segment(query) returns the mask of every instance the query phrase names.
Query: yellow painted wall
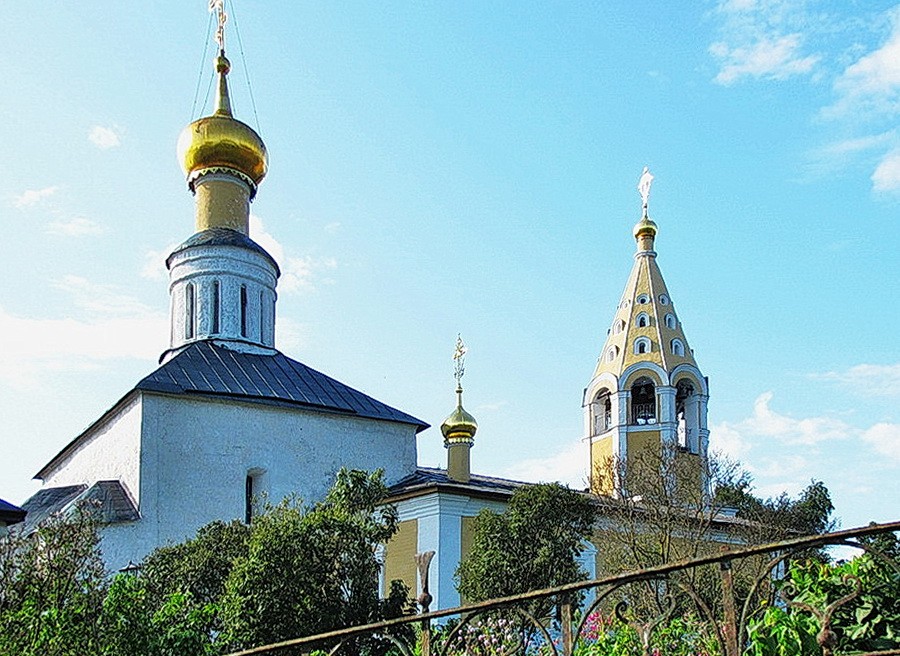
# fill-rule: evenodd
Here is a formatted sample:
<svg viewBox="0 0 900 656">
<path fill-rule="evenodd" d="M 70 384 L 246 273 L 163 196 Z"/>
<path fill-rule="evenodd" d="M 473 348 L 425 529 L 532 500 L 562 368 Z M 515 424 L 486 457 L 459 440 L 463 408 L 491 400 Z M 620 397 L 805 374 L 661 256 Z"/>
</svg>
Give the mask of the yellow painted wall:
<svg viewBox="0 0 900 656">
<path fill-rule="evenodd" d="M 614 465 L 613 460 L 613 437 L 609 436 L 592 442 L 591 447 L 591 477 L 592 493 L 603 495 L 612 495 L 614 478 L 612 469 Z"/>
<path fill-rule="evenodd" d="M 385 593 L 389 592 L 390 580 L 399 579 L 409 587 L 411 597 L 415 597 L 418 593 L 417 572 L 415 558 L 418 542 L 418 532 L 417 519 L 400 522 L 398 531 L 386 546 L 385 557 Z"/>
<path fill-rule="evenodd" d="M 628 434 L 626 451 L 628 460 L 627 467 L 633 467 L 634 458 L 645 450 L 649 449 L 652 454 L 659 450 L 661 441 L 661 436 L 659 430 L 648 430 L 646 431 L 632 432 Z"/>
</svg>

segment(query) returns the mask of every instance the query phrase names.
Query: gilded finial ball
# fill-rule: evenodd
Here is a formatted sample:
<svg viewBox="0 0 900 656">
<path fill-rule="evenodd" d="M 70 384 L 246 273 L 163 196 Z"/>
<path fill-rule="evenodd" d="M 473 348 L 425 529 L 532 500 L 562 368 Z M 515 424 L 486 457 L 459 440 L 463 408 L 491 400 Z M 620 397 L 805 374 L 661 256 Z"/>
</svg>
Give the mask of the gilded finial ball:
<svg viewBox="0 0 900 656">
<path fill-rule="evenodd" d="M 225 53 L 221 53 L 216 59 L 216 70 L 218 73 L 222 73 L 226 74 L 230 72 L 230 62 L 224 54 Z"/>
<path fill-rule="evenodd" d="M 633 233 L 635 238 L 638 239 L 645 236 L 655 237 L 658 231 L 657 225 L 647 217 L 645 217 L 635 225 Z"/>
</svg>

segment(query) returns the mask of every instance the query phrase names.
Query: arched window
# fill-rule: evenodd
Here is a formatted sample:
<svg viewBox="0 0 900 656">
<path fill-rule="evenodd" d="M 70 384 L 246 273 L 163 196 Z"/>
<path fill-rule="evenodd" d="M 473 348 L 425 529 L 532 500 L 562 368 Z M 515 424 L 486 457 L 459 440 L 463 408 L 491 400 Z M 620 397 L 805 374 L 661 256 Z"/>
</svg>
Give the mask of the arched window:
<svg viewBox="0 0 900 656">
<path fill-rule="evenodd" d="M 247 289 L 245 285 L 240 286 L 240 324 L 241 336 L 246 338 L 248 335 L 248 298 Z"/>
<path fill-rule="evenodd" d="M 636 302 L 639 304 L 646 304 L 650 302 L 650 297 L 646 294 L 642 294 L 637 297 Z"/>
<path fill-rule="evenodd" d="M 193 339 L 195 335 L 196 315 L 196 299 L 195 288 L 192 283 L 188 283 L 185 288 L 185 339 Z"/>
<path fill-rule="evenodd" d="M 650 319 L 647 313 L 641 312 L 637 317 L 637 326 L 642 328 L 650 326 Z"/>
<path fill-rule="evenodd" d="M 264 341 L 265 318 L 266 308 L 264 291 L 261 290 L 259 294 L 259 335 L 260 341 Z"/>
<path fill-rule="evenodd" d="M 659 296 L 659 300 L 660 304 L 665 305 L 669 304 L 669 299 L 667 295 L 664 294 Z"/>
<path fill-rule="evenodd" d="M 599 435 L 604 433 L 612 427 L 612 415 L 611 396 L 609 390 L 603 388 L 596 396 L 592 405 L 593 423 L 594 435 Z"/>
<path fill-rule="evenodd" d="M 692 384 L 689 380 L 683 379 L 676 384 L 676 395 L 675 400 L 677 424 L 677 437 L 679 447 L 695 453 L 699 452 L 698 434 L 698 411 L 696 403 L 691 402 L 695 392 Z"/>
<path fill-rule="evenodd" d="M 671 350 L 674 355 L 680 356 L 684 356 L 685 351 L 683 343 L 678 339 L 673 339 L 671 343 Z"/>
<path fill-rule="evenodd" d="M 217 280 L 212 283 L 212 323 L 211 332 L 217 335 L 220 331 L 220 282 Z"/>
<path fill-rule="evenodd" d="M 624 320 L 619 319 L 615 322 L 612 330 L 613 334 L 619 334 L 624 330 L 625 324 Z"/>
<path fill-rule="evenodd" d="M 619 348 L 616 346 L 612 346 L 607 350 L 606 357 L 607 362 L 612 362 L 619 353 Z"/>
<path fill-rule="evenodd" d="M 656 423 L 656 404 L 655 385 L 648 377 L 639 377 L 631 387 L 631 420 L 633 424 L 643 425 Z"/>
<path fill-rule="evenodd" d="M 634 354 L 645 354 L 651 352 L 651 341 L 646 337 L 641 337 L 636 339 L 634 343 Z"/>
<path fill-rule="evenodd" d="M 674 315 L 670 313 L 665 315 L 665 324 L 668 328 L 672 329 L 676 329 L 677 323 Z"/>
</svg>

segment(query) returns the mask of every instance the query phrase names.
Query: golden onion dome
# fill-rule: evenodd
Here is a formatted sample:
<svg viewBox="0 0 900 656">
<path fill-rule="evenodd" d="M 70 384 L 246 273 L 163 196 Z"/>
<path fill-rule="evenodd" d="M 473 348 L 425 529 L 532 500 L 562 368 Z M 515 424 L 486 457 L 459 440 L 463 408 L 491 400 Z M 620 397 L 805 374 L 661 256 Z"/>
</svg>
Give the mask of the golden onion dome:
<svg viewBox="0 0 900 656">
<path fill-rule="evenodd" d="M 227 84 L 227 75 L 231 64 L 221 51 L 216 60 L 216 67 L 219 77 L 216 110 L 214 114 L 194 121 L 183 130 L 178 140 L 178 157 L 189 184 L 193 188 L 193 181 L 203 172 L 222 168 L 234 171 L 249 183 L 253 193 L 266 174 L 268 165 L 268 158 L 266 148 L 260 136 L 250 127 L 232 116 Z"/>
<path fill-rule="evenodd" d="M 477 430 L 477 423 L 474 417 L 462 407 L 462 389 L 458 388 L 457 391 L 458 401 L 456 409 L 445 419 L 441 426 L 441 431 L 445 439 L 456 437 L 466 437 L 472 440 Z"/>
</svg>

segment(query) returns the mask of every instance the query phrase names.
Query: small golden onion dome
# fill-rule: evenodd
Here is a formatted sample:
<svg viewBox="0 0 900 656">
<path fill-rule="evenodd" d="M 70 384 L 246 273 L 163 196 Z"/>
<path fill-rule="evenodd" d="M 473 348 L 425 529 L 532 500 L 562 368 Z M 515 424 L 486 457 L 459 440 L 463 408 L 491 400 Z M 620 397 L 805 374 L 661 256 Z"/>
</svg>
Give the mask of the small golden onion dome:
<svg viewBox="0 0 900 656">
<path fill-rule="evenodd" d="M 658 229 L 656 224 L 646 216 L 635 225 L 633 233 L 635 238 L 637 239 L 643 236 L 655 237 L 657 233 Z"/>
<path fill-rule="evenodd" d="M 462 390 L 457 388 L 458 402 L 456 409 L 444 420 L 441 426 L 441 431 L 445 439 L 449 439 L 455 437 L 461 437 L 472 439 L 477 431 L 477 423 L 474 417 L 462 407 Z"/>
<path fill-rule="evenodd" d="M 205 170 L 223 168 L 234 170 L 255 187 L 261 182 L 267 172 L 268 160 L 266 148 L 260 136 L 250 127 L 232 116 L 226 78 L 230 65 L 223 52 L 216 59 L 216 65 L 219 76 L 219 86 L 217 96 L 217 108 L 214 114 L 194 121 L 183 130 L 178 140 L 178 158 L 191 186 L 197 175 Z"/>
</svg>

